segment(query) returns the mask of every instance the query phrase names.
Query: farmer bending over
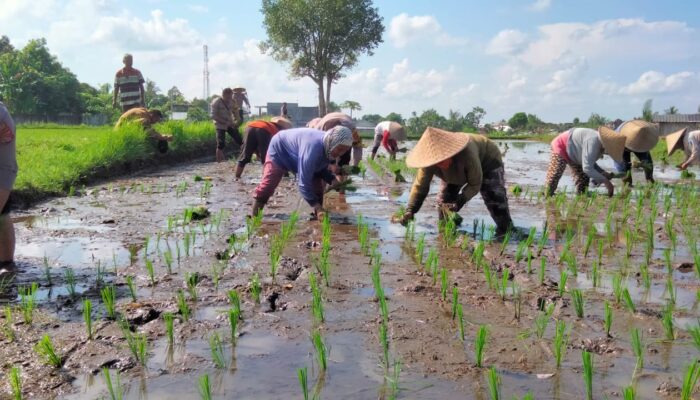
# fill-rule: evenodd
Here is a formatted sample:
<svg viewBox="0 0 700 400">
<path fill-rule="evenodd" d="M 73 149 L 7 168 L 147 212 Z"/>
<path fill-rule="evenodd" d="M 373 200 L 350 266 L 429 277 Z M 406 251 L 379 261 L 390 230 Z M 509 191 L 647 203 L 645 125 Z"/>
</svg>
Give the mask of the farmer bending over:
<svg viewBox="0 0 700 400">
<path fill-rule="evenodd" d="M 163 119 L 163 115 L 161 111 L 156 109 L 150 110 L 143 107 L 139 107 L 137 108 L 132 108 L 121 115 L 114 128 L 118 128 L 128 121 L 132 121 L 141 125 L 150 138 L 156 142 L 156 146 L 160 153 L 166 153 L 168 150 L 168 142 L 172 141 L 173 137 L 160 134 L 152 127 Z"/>
<path fill-rule="evenodd" d="M 669 156 L 673 154 L 676 150 L 681 149 L 684 151 L 686 156 L 684 161 L 678 166 L 681 170 L 686 170 L 691 165 L 700 165 L 700 130 L 688 131 L 687 127 L 683 129 L 668 135 L 666 138 L 668 151 Z"/>
<path fill-rule="evenodd" d="M 338 126 L 326 132 L 310 128 L 298 128 L 281 131 L 272 138 L 264 165 L 262 180 L 255 190 L 252 215 L 256 215 L 265 205 L 276 189 L 285 173 L 289 170 L 297 175 L 299 190 L 302 196 L 314 210 L 314 214 L 317 218 L 322 219 L 323 208 L 324 182 L 336 186 L 341 184 L 329 169 L 329 165 L 335 164 L 335 159 L 350 149 L 352 144 L 352 134 L 349 128 Z"/>
<path fill-rule="evenodd" d="M 15 234 L 12 222 L 9 216 L 9 197 L 18 172 L 18 168 L 16 160 L 16 128 L 13 120 L 4 104 L 0 101 L 0 283 L 15 273 L 16 268 L 14 262 L 15 238 Z"/>
<path fill-rule="evenodd" d="M 239 114 L 239 110 L 234 99 L 234 89 L 224 88 L 221 96 L 215 96 L 211 104 L 211 116 L 216 128 L 216 133 L 217 145 L 215 157 L 217 162 L 224 161 L 224 154 L 223 149 L 225 148 L 226 134 L 228 134 L 237 146 L 241 146 L 243 141 L 237 127 L 241 124 L 242 119 Z"/>
<path fill-rule="evenodd" d="M 381 144 L 390 155 L 390 159 L 395 159 L 398 148 L 397 142 L 402 141 L 406 139 L 406 134 L 404 128 L 398 123 L 391 121 L 382 121 L 375 128 L 375 133 L 372 151 L 370 158 L 374 159 Z"/>
<path fill-rule="evenodd" d="M 622 180 L 624 184 L 632 186 L 632 172 L 631 155 L 633 152 L 641 164 L 647 183 L 654 183 L 653 174 L 653 160 L 651 156 L 650 150 L 654 148 L 659 139 L 658 125 L 641 120 L 635 120 L 624 122 L 620 120 L 615 120 L 613 128 L 617 133 L 626 137 L 625 149 L 623 155 L 623 162 L 614 161 L 615 171 L 622 175 Z"/>
<path fill-rule="evenodd" d="M 253 154 L 256 154 L 259 160 L 264 163 L 270 142 L 273 136 L 282 130 L 292 128 L 292 122 L 283 117 L 273 117 L 270 121 L 258 120 L 249 122 L 246 127 L 246 133 L 242 151 L 239 157 L 235 174 L 235 178 L 239 179 L 244 171 L 245 165 L 251 161 Z"/>
<path fill-rule="evenodd" d="M 608 196 L 612 197 L 614 193 L 614 187 L 611 181 L 613 174 L 605 171 L 596 163 L 606 153 L 618 162 L 622 162 L 625 147 L 626 137 L 618 134 L 606 127 L 600 127 L 598 131 L 587 128 L 573 128 L 557 136 L 551 143 L 552 148 L 550 161 L 545 182 L 545 193 L 548 197 L 553 195 L 567 165 L 569 166 L 574 177 L 577 193 L 582 194 L 587 191 L 591 179 L 597 184 L 603 184 L 607 188 Z"/>
<path fill-rule="evenodd" d="M 406 166 L 419 169 L 411 190 L 405 214 L 398 222 L 405 224 L 419 211 L 429 191 L 433 176 L 438 176 L 442 181 L 442 186 L 438 196 L 438 215 L 441 220 L 445 219 L 449 212 L 458 212 L 471 198 L 480 193 L 489 212 L 497 226 L 496 235 L 503 235 L 512 227 L 512 221 L 509 210 L 504 178 L 504 169 L 500 151 L 496 144 L 483 136 L 450 132 L 431 127 L 428 127 L 414 148 L 406 157 Z"/>
<path fill-rule="evenodd" d="M 339 161 L 339 166 L 348 165 L 350 164 L 351 156 L 352 154 L 352 164 L 354 167 L 358 166 L 360 161 L 362 158 L 362 140 L 356 128 L 356 125 L 352 118 L 345 114 L 340 112 L 335 112 L 327 114 L 316 123 L 315 128 L 323 131 L 327 131 L 336 126 L 345 126 L 351 130 L 353 139 L 352 148 L 347 150 L 341 157 Z"/>
</svg>

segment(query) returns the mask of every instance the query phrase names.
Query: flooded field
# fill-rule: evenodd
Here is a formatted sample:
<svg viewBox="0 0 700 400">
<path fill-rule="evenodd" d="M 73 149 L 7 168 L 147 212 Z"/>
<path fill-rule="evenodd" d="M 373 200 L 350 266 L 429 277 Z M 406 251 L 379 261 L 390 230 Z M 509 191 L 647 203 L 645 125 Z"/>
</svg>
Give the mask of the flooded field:
<svg viewBox="0 0 700 400">
<path fill-rule="evenodd" d="M 233 163 L 197 163 L 91 187 L 79 196 L 52 200 L 15 215 L 20 273 L 13 282 L 0 282 L 4 312 L 0 318 L 0 398 L 11 398 L 10 367 L 18 367 L 24 398 L 113 399 L 119 391 L 128 399 L 193 399 L 209 391 L 213 398 L 262 399 L 304 399 L 302 380 L 312 397 L 342 399 L 490 399 L 496 389 L 501 398 L 584 399 L 589 372 L 594 399 L 622 398 L 623 388 L 633 386 L 639 399 L 680 399 L 687 367 L 695 362 L 700 350 L 700 289 L 697 241 L 700 234 L 700 204 L 697 184 L 665 185 L 679 180 L 679 172 L 656 165 L 657 187 L 643 186 L 643 173 L 635 171 L 636 188 L 628 192 L 616 191 L 616 197 L 571 195 L 573 182 L 567 171 L 559 186 L 560 195 L 546 201 L 540 194 L 550 156 L 548 144 L 520 141 L 501 141 L 515 232 L 504 240 L 493 240 L 491 219 L 479 195 L 462 208 L 462 226 L 438 228 L 435 196 L 429 196 L 411 229 L 390 222 L 391 215 L 407 202 L 412 178 L 409 171 L 402 171 L 408 183 L 397 183 L 384 159 L 355 179 L 357 192 L 327 195 L 330 224 L 309 220 L 310 207 L 300 198 L 293 178 L 284 179 L 260 223 L 245 221 L 261 171 L 260 164 L 247 166 L 243 181 L 233 181 Z M 34 346 L 47 334 L 59 361 L 51 366 Z M 583 366 L 583 354 L 591 355 L 591 367 Z M 609 170 L 612 163 L 606 158 L 600 165 Z M 435 179 L 432 194 L 440 187 Z"/>
</svg>

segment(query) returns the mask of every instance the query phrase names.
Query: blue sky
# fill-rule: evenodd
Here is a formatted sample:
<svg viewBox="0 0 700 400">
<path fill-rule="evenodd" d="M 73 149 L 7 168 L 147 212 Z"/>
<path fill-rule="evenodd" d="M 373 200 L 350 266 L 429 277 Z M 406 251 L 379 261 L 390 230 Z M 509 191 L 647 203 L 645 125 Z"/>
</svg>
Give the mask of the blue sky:
<svg viewBox="0 0 700 400">
<path fill-rule="evenodd" d="M 476 105 L 487 109 L 487 121 L 496 121 L 520 111 L 536 114 L 547 121 L 569 121 L 575 117 L 585 119 L 593 112 L 612 118 L 630 118 L 639 115 L 643 101 L 652 97 L 657 112 L 674 105 L 684 112 L 696 112 L 700 103 L 700 47 L 698 32 L 700 3 L 692 1 L 585 1 L 555 0 L 461 1 L 451 0 L 411 1 L 375 1 L 386 27 L 384 41 L 372 57 L 364 57 L 333 90 L 333 101 L 356 100 L 364 107 L 360 114 L 398 112 L 406 116 L 432 107 L 445 114 L 450 109 L 466 112 Z M 93 84 L 111 82 L 124 52 L 134 53 L 136 67 L 165 90 L 176 84 L 188 97 L 201 96 L 202 44 L 209 45 L 212 92 L 227 86 L 241 84 L 247 87 L 253 104 L 284 100 L 313 106 L 317 92 L 309 79 L 290 80 L 285 68 L 257 50 L 257 43 L 265 38 L 259 1 L 117 0 L 5 0 L 0 20 L 1 31 L 20 47 L 30 38 L 45 37 L 52 51 L 83 81 Z"/>
</svg>

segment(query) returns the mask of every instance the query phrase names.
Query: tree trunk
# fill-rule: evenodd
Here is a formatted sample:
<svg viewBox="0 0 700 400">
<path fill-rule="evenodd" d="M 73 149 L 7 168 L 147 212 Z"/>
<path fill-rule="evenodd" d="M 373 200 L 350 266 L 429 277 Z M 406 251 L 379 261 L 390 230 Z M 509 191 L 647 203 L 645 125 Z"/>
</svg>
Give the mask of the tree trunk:
<svg viewBox="0 0 700 400">
<path fill-rule="evenodd" d="M 327 84 L 326 91 L 326 105 L 328 106 L 330 103 L 330 98 L 331 90 L 332 80 L 331 76 L 327 76 L 326 81 L 326 86 Z"/>
<path fill-rule="evenodd" d="M 327 102 L 326 104 L 324 93 L 323 78 L 322 78 L 317 81 L 315 81 L 317 85 L 318 91 L 318 96 L 319 102 L 318 107 L 319 113 L 319 117 L 321 117 L 325 116 L 327 112 L 326 113 Z"/>
</svg>

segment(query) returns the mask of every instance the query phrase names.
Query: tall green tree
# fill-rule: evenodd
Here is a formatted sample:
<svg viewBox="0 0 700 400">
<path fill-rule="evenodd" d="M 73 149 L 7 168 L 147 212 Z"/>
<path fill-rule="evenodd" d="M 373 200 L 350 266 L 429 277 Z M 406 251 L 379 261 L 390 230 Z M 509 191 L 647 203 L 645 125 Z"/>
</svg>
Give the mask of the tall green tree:
<svg viewBox="0 0 700 400">
<path fill-rule="evenodd" d="M 264 17 L 263 24 L 269 37 L 259 45 L 262 51 L 269 54 L 277 61 L 289 64 L 289 72 L 292 77 L 298 78 L 307 77 L 313 80 L 318 89 L 319 111 L 320 116 L 326 114 L 332 85 L 343 77 L 343 72 L 355 66 L 360 55 L 365 54 L 372 55 L 375 48 L 381 43 L 384 30 L 382 19 L 370 0 L 263 0 L 261 10 Z"/>
<path fill-rule="evenodd" d="M 465 123 L 470 127 L 474 129 L 478 129 L 482 121 L 486 114 L 486 112 L 482 107 L 477 106 L 472 108 L 472 110 L 465 115 Z"/>
<path fill-rule="evenodd" d="M 521 129 L 526 127 L 528 120 L 527 114 L 524 112 L 518 112 L 513 115 L 508 121 L 508 125 L 515 130 Z"/>
<path fill-rule="evenodd" d="M 377 124 L 383 120 L 382 116 L 378 114 L 364 114 L 361 119 L 368 122 L 375 124 Z"/>
<path fill-rule="evenodd" d="M 402 116 L 403 115 L 394 112 L 390 112 L 384 119 L 384 120 L 396 122 L 404 126 L 406 122 Z"/>
<path fill-rule="evenodd" d="M 359 102 L 348 100 L 347 100 L 341 104 L 341 108 L 345 108 L 350 110 L 350 117 L 354 116 L 353 115 L 353 111 L 359 111 L 363 110 Z"/>
<path fill-rule="evenodd" d="M 652 103 L 652 99 L 648 99 L 644 102 L 642 112 L 642 119 L 646 121 L 651 122 L 653 119 Z"/>
<path fill-rule="evenodd" d="M 665 112 L 665 114 L 670 115 L 678 114 L 678 108 L 674 106 L 671 106 L 663 112 Z"/>
</svg>

